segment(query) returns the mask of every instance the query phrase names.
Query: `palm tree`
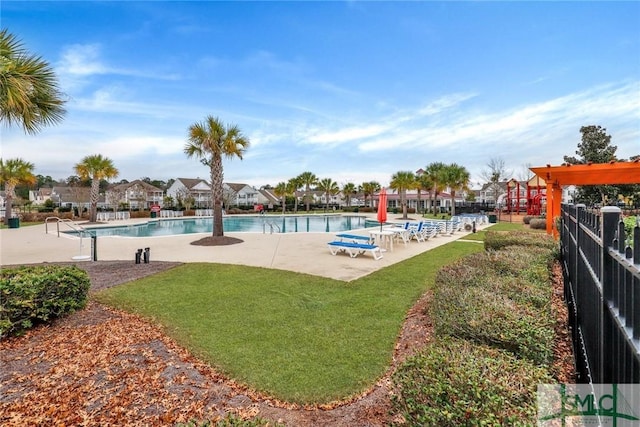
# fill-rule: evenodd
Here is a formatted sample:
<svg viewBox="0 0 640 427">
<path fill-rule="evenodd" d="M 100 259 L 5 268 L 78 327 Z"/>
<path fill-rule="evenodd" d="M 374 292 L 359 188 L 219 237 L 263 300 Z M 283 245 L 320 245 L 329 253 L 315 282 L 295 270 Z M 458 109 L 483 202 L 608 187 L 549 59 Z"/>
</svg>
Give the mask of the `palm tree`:
<svg viewBox="0 0 640 427">
<path fill-rule="evenodd" d="M 419 208 L 421 204 L 421 193 L 423 190 L 430 191 L 433 187 L 433 182 L 430 176 L 424 173 L 416 174 L 415 188 L 417 191 L 417 204 L 418 208 L 417 210 L 420 214 Z"/>
<path fill-rule="evenodd" d="M 74 170 L 82 180 L 91 179 L 90 204 L 90 215 L 89 222 L 97 222 L 97 205 L 99 198 L 99 193 L 100 181 L 104 179 L 111 179 L 117 177 L 119 172 L 115 167 L 112 160 L 99 154 L 85 156 L 80 162 L 74 166 Z"/>
<path fill-rule="evenodd" d="M 444 173 L 445 177 L 444 183 L 450 188 L 451 202 L 452 203 L 451 214 L 453 217 L 455 214 L 455 195 L 457 190 L 467 190 L 470 178 L 470 174 L 465 167 L 453 163 L 453 164 L 447 166 Z"/>
<path fill-rule="evenodd" d="M 17 39 L 4 28 L 0 33 L 0 122 L 10 125 L 14 123 L 19 123 L 27 134 L 35 134 L 45 125 L 55 124 L 61 121 L 65 112 L 63 106 L 65 102 L 62 98 L 55 75 L 49 64 L 40 57 L 29 53 Z"/>
<path fill-rule="evenodd" d="M 305 189 L 306 211 L 309 212 L 310 208 L 310 199 L 309 194 L 311 186 L 314 186 L 318 184 L 318 179 L 316 175 L 311 172 L 307 171 L 298 176 L 299 183 L 305 187 Z"/>
<path fill-rule="evenodd" d="M 20 158 L 10 159 L 3 161 L 0 157 L 0 184 L 4 184 L 5 192 L 5 210 L 4 223 L 7 225 L 12 214 L 12 203 L 15 196 L 15 187 L 19 184 L 34 184 L 37 180 L 36 176 L 33 173 L 34 165 Z"/>
<path fill-rule="evenodd" d="M 289 194 L 293 195 L 294 199 L 294 213 L 297 213 L 299 199 L 298 201 L 298 190 L 301 186 L 300 180 L 299 177 L 294 177 L 296 178 L 291 178 L 287 183 Z"/>
<path fill-rule="evenodd" d="M 380 190 L 380 188 L 381 188 L 379 183 L 375 181 L 369 181 L 371 182 L 366 182 L 362 184 L 362 190 L 364 197 L 365 206 L 366 206 L 367 196 L 373 196 L 374 193 Z"/>
<path fill-rule="evenodd" d="M 282 212 L 283 216 L 285 214 L 286 206 L 286 198 L 289 193 L 289 186 L 284 182 L 279 182 L 273 190 L 274 194 L 281 199 L 282 207 Z"/>
<path fill-rule="evenodd" d="M 353 195 L 356 194 L 356 187 L 354 183 L 350 183 L 343 184 L 342 192 L 345 198 L 347 207 L 351 207 L 351 200 Z"/>
<path fill-rule="evenodd" d="M 430 190 L 431 205 L 433 209 L 433 214 L 437 215 L 436 204 L 437 197 L 440 192 L 444 190 L 445 186 L 444 182 L 445 178 L 444 174 L 445 164 L 441 162 L 435 162 L 428 165 L 425 169 L 424 174 L 428 176 L 432 183 L 431 192 Z"/>
<path fill-rule="evenodd" d="M 400 200 L 402 208 L 403 215 L 402 219 L 408 219 L 407 212 L 406 191 L 411 188 L 415 188 L 416 177 L 413 172 L 409 171 L 399 171 L 392 175 L 390 187 L 398 192 L 400 196 Z"/>
<path fill-rule="evenodd" d="M 324 192 L 326 198 L 325 211 L 328 209 L 329 202 L 332 196 L 339 192 L 339 188 L 337 183 L 330 178 L 327 178 L 320 180 L 317 187 L 320 191 Z"/>
<path fill-rule="evenodd" d="M 189 158 L 194 157 L 199 158 L 202 163 L 210 168 L 212 198 L 213 202 L 213 225 L 212 238 L 215 240 L 224 236 L 222 216 L 223 194 L 223 182 L 224 178 L 222 160 L 223 156 L 230 158 L 237 157 L 242 159 L 243 155 L 250 144 L 249 140 L 245 137 L 236 125 L 224 125 L 218 117 L 207 116 L 203 122 L 195 123 L 189 127 L 189 141 L 184 148 L 184 152 Z"/>
</svg>

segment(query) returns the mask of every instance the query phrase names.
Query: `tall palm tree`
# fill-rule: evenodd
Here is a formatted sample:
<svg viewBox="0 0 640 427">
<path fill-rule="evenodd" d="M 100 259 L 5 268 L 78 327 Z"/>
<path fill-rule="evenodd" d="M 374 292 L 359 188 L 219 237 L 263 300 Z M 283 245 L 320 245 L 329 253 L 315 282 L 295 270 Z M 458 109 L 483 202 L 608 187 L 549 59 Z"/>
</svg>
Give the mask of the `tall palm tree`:
<svg viewBox="0 0 640 427">
<path fill-rule="evenodd" d="M 419 214 L 420 212 L 419 208 L 421 204 L 421 191 L 430 191 L 433 187 L 433 182 L 430 176 L 424 173 L 416 174 L 415 188 L 417 191 L 417 204 L 418 208 L 417 210 Z"/>
<path fill-rule="evenodd" d="M 191 125 L 188 130 L 189 140 L 183 149 L 188 158 L 197 157 L 202 163 L 210 168 L 212 198 L 213 202 L 213 224 L 212 239 L 222 238 L 224 234 L 222 216 L 223 194 L 223 181 L 224 177 L 222 160 L 223 156 L 230 158 L 237 157 L 241 159 L 251 142 L 242 133 L 237 125 L 224 125 L 218 117 L 207 116 L 204 121 Z"/>
<path fill-rule="evenodd" d="M 352 183 L 348 182 L 343 185 L 342 192 L 346 201 L 347 208 L 351 206 L 352 195 L 356 194 L 356 187 L 354 183 Z"/>
<path fill-rule="evenodd" d="M 311 172 L 306 171 L 302 173 L 298 178 L 300 183 L 305 187 L 305 196 L 304 196 L 306 203 L 306 211 L 309 212 L 310 208 L 310 199 L 309 194 L 311 187 L 318 184 L 318 179 L 316 175 Z"/>
<path fill-rule="evenodd" d="M 379 183 L 375 181 L 369 181 L 371 182 L 366 182 L 362 184 L 362 190 L 364 197 L 365 207 L 367 203 L 367 196 L 372 197 L 375 192 L 379 191 L 381 187 Z"/>
<path fill-rule="evenodd" d="M 90 215 L 89 222 L 97 222 L 97 205 L 99 198 L 99 191 L 100 181 L 104 179 L 111 179 L 117 177 L 119 172 L 110 159 L 99 154 L 85 156 L 81 161 L 74 166 L 74 170 L 80 178 L 86 180 L 91 179 L 90 204 Z"/>
<path fill-rule="evenodd" d="M 411 188 L 415 188 L 416 178 L 413 172 L 409 171 L 399 171 L 392 175 L 390 183 L 390 187 L 399 193 L 402 209 L 403 215 L 402 219 L 408 219 L 407 212 L 406 191 Z"/>
<path fill-rule="evenodd" d="M 286 206 L 286 198 L 289 193 L 289 188 L 286 182 L 279 182 L 273 190 L 274 194 L 281 199 L 282 207 L 282 212 L 283 216 L 285 214 Z"/>
<path fill-rule="evenodd" d="M 287 182 L 287 186 L 289 194 L 293 195 L 294 199 L 294 213 L 297 213 L 299 199 L 298 201 L 298 190 L 301 186 L 300 182 L 299 177 L 294 177 L 296 178 L 292 178 Z"/>
<path fill-rule="evenodd" d="M 455 195 L 457 190 L 467 190 L 470 179 L 470 175 L 466 168 L 455 163 L 452 163 L 445 168 L 445 184 L 450 188 L 451 202 L 452 203 L 451 214 L 453 217 L 455 214 Z"/>
<path fill-rule="evenodd" d="M 33 164 L 20 158 L 10 159 L 4 161 L 0 157 L 0 184 L 4 184 L 5 194 L 5 210 L 4 223 L 7 224 L 12 214 L 12 207 L 13 199 L 15 196 L 15 187 L 19 184 L 34 184 L 37 180 L 36 176 L 33 174 L 34 166 Z"/>
<path fill-rule="evenodd" d="M 65 114 L 63 96 L 59 90 L 55 74 L 50 65 L 40 57 L 29 53 L 15 36 L 3 28 L 0 32 L 0 122 L 9 125 L 19 123 L 27 134 L 35 134 L 44 126 L 60 122 Z"/>
<path fill-rule="evenodd" d="M 443 162 L 433 162 L 426 167 L 424 173 L 426 175 L 429 177 L 432 183 L 431 192 L 430 190 L 431 205 L 433 209 L 433 214 L 436 215 L 437 214 L 436 205 L 437 196 L 443 191 L 446 186 L 444 183 L 445 178 L 444 173 L 446 166 Z"/>
<path fill-rule="evenodd" d="M 328 208 L 329 202 L 332 196 L 339 192 L 339 188 L 337 183 L 330 178 L 324 178 L 318 182 L 318 186 L 317 188 L 325 194 L 326 201 L 325 208 L 325 212 Z"/>
</svg>

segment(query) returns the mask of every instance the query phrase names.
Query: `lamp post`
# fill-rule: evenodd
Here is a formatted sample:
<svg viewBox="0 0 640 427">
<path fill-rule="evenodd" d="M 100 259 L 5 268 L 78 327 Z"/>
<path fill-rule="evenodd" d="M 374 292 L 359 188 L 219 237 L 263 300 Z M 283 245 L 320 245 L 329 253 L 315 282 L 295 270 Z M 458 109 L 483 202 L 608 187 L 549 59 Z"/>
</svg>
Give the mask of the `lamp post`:
<svg viewBox="0 0 640 427">
<path fill-rule="evenodd" d="M 516 180 L 512 179 L 507 183 L 508 187 L 508 192 L 509 215 L 509 221 L 511 224 L 512 220 L 513 203 L 512 196 L 512 192 L 514 189 L 516 185 Z M 518 206 L 519 204 L 519 197 L 517 197 L 516 199 Z M 519 206 L 516 207 L 519 209 Z"/>
</svg>

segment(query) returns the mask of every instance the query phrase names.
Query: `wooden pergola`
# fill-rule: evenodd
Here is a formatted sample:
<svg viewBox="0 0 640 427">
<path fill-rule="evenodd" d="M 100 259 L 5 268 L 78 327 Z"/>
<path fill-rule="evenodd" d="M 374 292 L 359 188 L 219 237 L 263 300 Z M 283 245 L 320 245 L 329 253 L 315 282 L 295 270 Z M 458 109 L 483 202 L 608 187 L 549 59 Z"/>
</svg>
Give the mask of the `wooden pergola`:
<svg viewBox="0 0 640 427">
<path fill-rule="evenodd" d="M 562 196 L 562 186 L 571 185 L 593 185 L 640 184 L 640 159 L 630 162 L 591 163 L 575 165 L 567 164 L 556 166 L 533 167 L 529 169 L 535 174 L 546 181 L 546 228 L 547 234 L 552 234 L 557 237 L 558 233 L 553 226 L 554 219 L 560 215 Z"/>
</svg>

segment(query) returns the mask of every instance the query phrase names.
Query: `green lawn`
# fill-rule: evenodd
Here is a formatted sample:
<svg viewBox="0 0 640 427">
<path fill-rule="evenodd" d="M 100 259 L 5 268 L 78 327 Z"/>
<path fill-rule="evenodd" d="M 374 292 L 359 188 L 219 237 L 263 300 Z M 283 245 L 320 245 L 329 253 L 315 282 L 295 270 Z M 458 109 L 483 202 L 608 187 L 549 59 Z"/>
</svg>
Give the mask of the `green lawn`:
<svg viewBox="0 0 640 427">
<path fill-rule="evenodd" d="M 544 230 L 533 230 L 528 227 L 530 226 L 517 222 L 512 223 L 506 222 L 499 222 L 486 229 L 480 230 L 475 233 L 470 234 L 464 237 L 465 240 L 474 240 L 483 241 L 487 231 L 523 231 L 521 230 L 536 232 L 536 231 L 545 232 Z"/>
<path fill-rule="evenodd" d="M 396 340 L 406 313 L 424 291 L 433 285 L 435 273 L 441 266 L 465 255 L 482 250 L 482 246 L 472 243 L 452 242 L 349 283 L 299 273 L 242 266 L 215 264 L 188 264 L 148 278 L 106 290 L 95 296 L 99 301 L 142 314 L 163 326 L 168 334 L 201 358 L 232 378 L 283 400 L 304 403 L 322 403 L 344 398 L 361 392 L 370 386 L 388 369 Z"/>
</svg>

